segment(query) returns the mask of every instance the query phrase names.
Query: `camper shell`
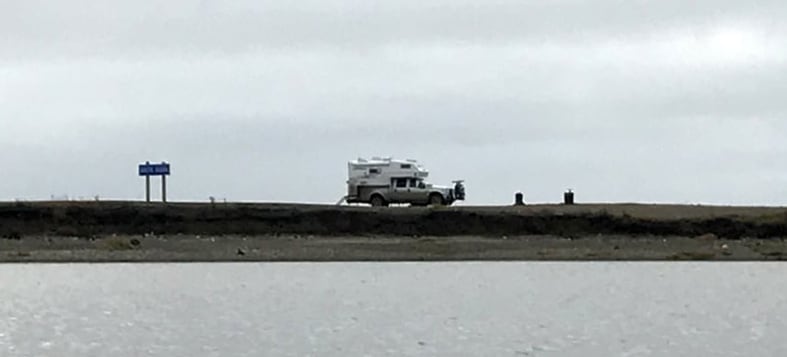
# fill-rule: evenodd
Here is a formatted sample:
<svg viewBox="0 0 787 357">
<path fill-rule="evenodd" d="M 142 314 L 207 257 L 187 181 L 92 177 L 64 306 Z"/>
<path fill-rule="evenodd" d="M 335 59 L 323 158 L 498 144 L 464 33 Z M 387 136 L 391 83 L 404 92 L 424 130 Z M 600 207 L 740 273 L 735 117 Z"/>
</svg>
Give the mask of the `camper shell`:
<svg viewBox="0 0 787 357">
<path fill-rule="evenodd" d="M 386 206 L 390 204 L 408 204 L 416 206 L 435 205 L 450 205 L 459 200 L 464 200 L 464 187 L 461 180 L 454 181 L 454 187 L 436 186 L 426 181 L 430 172 L 416 160 L 373 157 L 372 159 L 359 158 L 348 162 L 348 173 L 346 202 L 351 203 L 367 203 L 373 206 Z"/>
</svg>

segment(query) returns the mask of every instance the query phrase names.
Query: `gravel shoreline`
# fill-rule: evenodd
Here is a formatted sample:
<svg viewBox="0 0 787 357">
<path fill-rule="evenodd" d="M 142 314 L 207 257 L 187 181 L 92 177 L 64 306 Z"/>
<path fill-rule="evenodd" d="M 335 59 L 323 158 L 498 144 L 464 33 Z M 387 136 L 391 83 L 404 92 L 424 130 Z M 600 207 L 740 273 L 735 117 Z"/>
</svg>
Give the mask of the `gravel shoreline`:
<svg viewBox="0 0 787 357">
<path fill-rule="evenodd" d="M 0 262 L 10 263 L 33 262 L 225 262 L 252 261 L 265 262 L 288 261 L 489 261 L 511 260 L 534 261 L 605 261 L 609 260 L 648 261 L 685 261 L 689 260 L 734 261 L 771 261 L 787 259 L 787 244 L 782 240 L 741 239 L 731 240 L 712 237 L 655 237 L 599 236 L 572 238 L 549 236 L 485 237 L 402 237 L 380 236 L 361 237 L 281 236 L 200 236 L 196 235 L 146 236 L 112 235 L 92 238 L 45 236 L 33 236 L 15 240 L 0 240 Z"/>
</svg>

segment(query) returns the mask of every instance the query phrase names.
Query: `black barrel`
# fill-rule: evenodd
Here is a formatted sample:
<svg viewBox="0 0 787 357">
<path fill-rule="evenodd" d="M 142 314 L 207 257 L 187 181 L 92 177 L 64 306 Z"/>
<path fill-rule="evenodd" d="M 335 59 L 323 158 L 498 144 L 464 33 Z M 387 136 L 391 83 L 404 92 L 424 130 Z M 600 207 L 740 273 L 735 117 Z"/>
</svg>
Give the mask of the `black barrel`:
<svg viewBox="0 0 787 357">
<path fill-rule="evenodd" d="M 564 204 L 569 205 L 573 205 L 574 203 L 574 194 L 570 189 L 569 191 L 564 193 Z"/>
<path fill-rule="evenodd" d="M 515 195 L 515 205 L 524 205 L 524 196 L 521 192 L 517 192 Z"/>
</svg>

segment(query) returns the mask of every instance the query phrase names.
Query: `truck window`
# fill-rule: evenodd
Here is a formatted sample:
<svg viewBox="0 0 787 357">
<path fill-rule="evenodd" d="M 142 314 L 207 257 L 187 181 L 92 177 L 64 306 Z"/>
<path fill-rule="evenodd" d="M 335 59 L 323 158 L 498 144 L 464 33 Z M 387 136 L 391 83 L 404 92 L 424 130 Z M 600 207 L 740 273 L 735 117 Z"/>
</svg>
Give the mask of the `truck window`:
<svg viewBox="0 0 787 357">
<path fill-rule="evenodd" d="M 413 188 L 417 188 L 418 186 L 418 180 L 413 178 L 409 179 L 409 187 Z"/>
<path fill-rule="evenodd" d="M 402 169 L 410 169 L 411 167 L 411 165 L 409 164 L 401 164 L 400 167 Z"/>
<path fill-rule="evenodd" d="M 397 188 L 405 188 L 407 185 L 407 179 L 401 178 L 400 179 L 396 179 L 396 180 L 395 184 Z"/>
<path fill-rule="evenodd" d="M 376 168 L 370 168 L 369 171 L 370 174 L 378 174 L 380 173 L 380 169 Z"/>
</svg>

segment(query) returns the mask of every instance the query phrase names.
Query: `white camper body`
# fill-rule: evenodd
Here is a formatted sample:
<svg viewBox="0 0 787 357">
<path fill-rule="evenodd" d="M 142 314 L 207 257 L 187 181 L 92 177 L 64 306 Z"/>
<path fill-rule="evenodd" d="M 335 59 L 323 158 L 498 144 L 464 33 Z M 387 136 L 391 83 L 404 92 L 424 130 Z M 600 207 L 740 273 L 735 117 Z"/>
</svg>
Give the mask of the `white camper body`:
<svg viewBox="0 0 787 357">
<path fill-rule="evenodd" d="M 455 187 L 435 186 L 425 181 L 429 175 L 429 171 L 415 160 L 406 160 L 375 157 L 369 160 L 361 158 L 348 162 L 348 189 L 346 201 L 350 203 L 368 203 L 374 206 L 386 206 L 390 204 L 407 204 L 422 206 L 430 204 L 437 205 L 449 205 L 458 200 L 464 200 L 464 187 L 461 181 L 454 181 Z"/>
</svg>

